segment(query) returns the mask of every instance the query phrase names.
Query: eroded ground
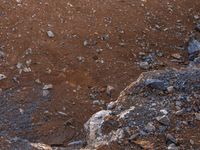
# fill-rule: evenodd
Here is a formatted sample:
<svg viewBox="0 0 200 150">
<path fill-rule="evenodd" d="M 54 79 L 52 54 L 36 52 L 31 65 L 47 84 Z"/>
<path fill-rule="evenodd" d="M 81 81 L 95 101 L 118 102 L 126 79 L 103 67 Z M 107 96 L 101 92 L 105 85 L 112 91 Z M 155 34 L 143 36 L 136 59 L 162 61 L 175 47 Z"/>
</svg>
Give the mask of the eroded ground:
<svg viewBox="0 0 200 150">
<path fill-rule="evenodd" d="M 199 8 L 200 4 L 199 0 L 175 0 L 173 1 L 145 0 L 61 0 L 57 1 L 53 0 L 0 0 L 0 73 L 8 77 L 0 82 L 1 93 L 0 100 L 0 134 L 3 135 L 15 136 L 27 139 L 32 142 L 39 142 L 51 145 L 62 146 L 66 145 L 71 141 L 83 139 L 85 135 L 83 128 L 83 124 L 88 120 L 93 113 L 105 107 L 107 103 L 116 99 L 121 91 L 132 82 L 137 79 L 140 74 L 145 71 L 157 69 L 163 69 L 167 67 L 174 67 L 178 68 L 186 66 L 188 62 L 186 47 L 189 38 L 200 16 Z M 43 89 L 45 85 L 53 84 L 53 88 Z M 107 87 L 113 87 L 112 93 L 106 92 Z M 54 34 L 48 36 L 48 31 Z M 145 61 L 148 60 L 148 63 L 140 63 Z"/>
</svg>

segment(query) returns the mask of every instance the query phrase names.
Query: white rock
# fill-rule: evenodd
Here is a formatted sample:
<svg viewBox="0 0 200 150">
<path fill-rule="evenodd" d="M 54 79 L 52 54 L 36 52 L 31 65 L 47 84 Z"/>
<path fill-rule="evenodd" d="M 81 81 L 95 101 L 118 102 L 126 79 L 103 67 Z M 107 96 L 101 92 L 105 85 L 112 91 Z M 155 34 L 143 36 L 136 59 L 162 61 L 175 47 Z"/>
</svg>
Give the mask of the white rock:
<svg viewBox="0 0 200 150">
<path fill-rule="evenodd" d="M 47 31 L 47 34 L 49 38 L 51 38 L 55 37 L 55 34 L 51 31 Z"/>
<path fill-rule="evenodd" d="M 4 74 L 0 74 L 0 81 L 7 78 L 6 77 Z"/>
<path fill-rule="evenodd" d="M 53 85 L 51 84 L 46 84 L 48 85 L 44 85 L 43 90 L 48 90 L 53 88 Z"/>
</svg>

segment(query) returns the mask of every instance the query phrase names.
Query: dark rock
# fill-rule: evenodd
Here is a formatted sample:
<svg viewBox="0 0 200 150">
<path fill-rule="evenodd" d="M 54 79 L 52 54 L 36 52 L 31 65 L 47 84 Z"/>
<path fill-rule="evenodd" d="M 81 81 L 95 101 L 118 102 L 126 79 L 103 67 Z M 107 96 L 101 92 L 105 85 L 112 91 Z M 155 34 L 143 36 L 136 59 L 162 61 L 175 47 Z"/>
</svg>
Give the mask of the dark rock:
<svg viewBox="0 0 200 150">
<path fill-rule="evenodd" d="M 157 79 L 147 79 L 145 83 L 146 83 L 147 86 L 152 88 L 155 89 L 162 90 L 166 90 L 167 88 L 165 85 L 164 81 Z"/>
</svg>

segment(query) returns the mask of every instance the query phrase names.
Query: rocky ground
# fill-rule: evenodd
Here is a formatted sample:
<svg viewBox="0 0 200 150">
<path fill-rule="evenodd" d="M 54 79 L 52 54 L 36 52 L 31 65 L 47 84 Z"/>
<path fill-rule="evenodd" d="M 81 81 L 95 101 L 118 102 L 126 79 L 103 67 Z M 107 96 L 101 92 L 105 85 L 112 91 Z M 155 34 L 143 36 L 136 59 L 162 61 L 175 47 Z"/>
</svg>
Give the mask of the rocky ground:
<svg viewBox="0 0 200 150">
<path fill-rule="evenodd" d="M 200 47 L 200 14 L 199 10 L 200 2 L 196 0 L 176 0 L 172 1 L 148 0 L 91 0 L 37 0 L 0 0 L 0 125 L 0 149 L 68 149 L 78 149 L 82 148 L 95 149 L 193 149 L 199 149 L 199 93 L 199 75 L 198 58 Z M 123 93 L 117 98 L 122 89 Z"/>
</svg>

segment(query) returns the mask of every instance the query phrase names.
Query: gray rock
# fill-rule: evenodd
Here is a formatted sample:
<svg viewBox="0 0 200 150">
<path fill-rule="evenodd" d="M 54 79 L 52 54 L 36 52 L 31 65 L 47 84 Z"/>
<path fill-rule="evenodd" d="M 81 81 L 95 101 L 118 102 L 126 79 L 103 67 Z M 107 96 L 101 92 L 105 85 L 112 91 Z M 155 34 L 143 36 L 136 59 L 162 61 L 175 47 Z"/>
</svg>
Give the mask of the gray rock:
<svg viewBox="0 0 200 150">
<path fill-rule="evenodd" d="M 166 88 L 164 81 L 157 79 L 147 79 L 145 83 L 146 85 L 154 89 L 162 90 L 166 90 L 167 86 Z"/>
<path fill-rule="evenodd" d="M 160 116 L 156 117 L 156 120 L 163 125 L 168 126 L 170 125 L 170 120 L 168 116 L 164 115 L 165 116 Z"/>
</svg>

